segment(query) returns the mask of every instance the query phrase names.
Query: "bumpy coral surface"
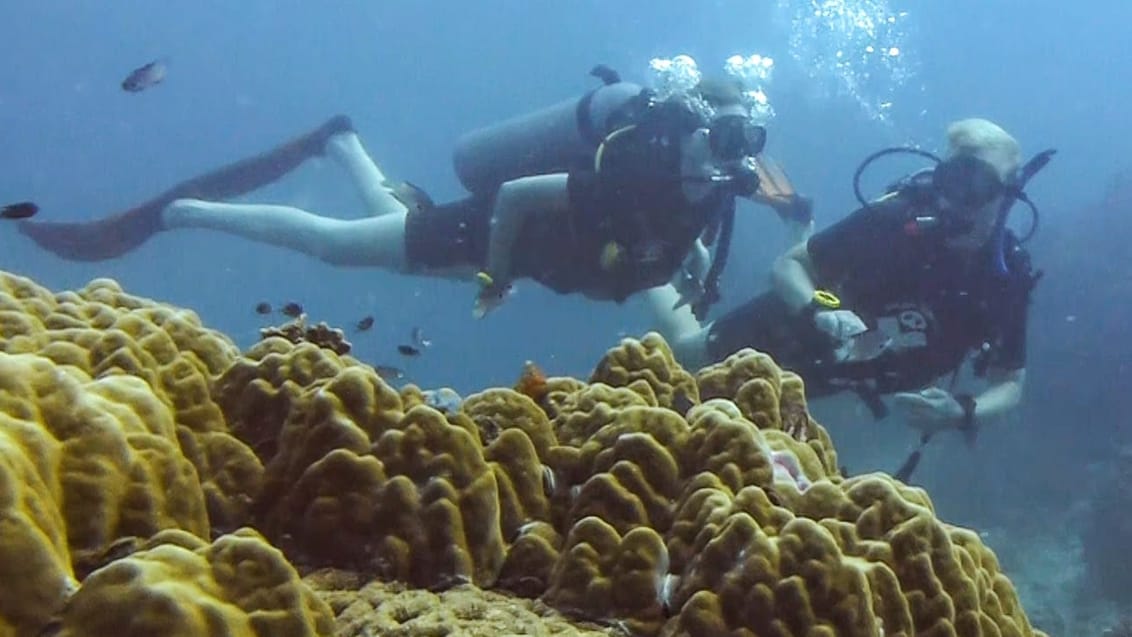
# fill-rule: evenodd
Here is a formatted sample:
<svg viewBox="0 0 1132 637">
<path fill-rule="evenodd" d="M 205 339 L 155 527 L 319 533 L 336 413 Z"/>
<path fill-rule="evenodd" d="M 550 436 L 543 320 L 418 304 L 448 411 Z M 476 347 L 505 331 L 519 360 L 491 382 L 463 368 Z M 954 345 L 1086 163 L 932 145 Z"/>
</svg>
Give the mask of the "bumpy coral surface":
<svg viewBox="0 0 1132 637">
<path fill-rule="evenodd" d="M 331 570 L 322 570 L 305 577 L 304 581 L 323 597 L 333 609 L 338 619 L 338 636 L 343 637 L 366 637 L 377 635 L 388 637 L 429 637 L 437 635 L 459 635 L 469 637 L 496 637 L 514 635 L 534 637 L 598 637 L 607 635 L 622 636 L 624 632 L 614 627 L 603 627 L 568 618 L 540 601 L 518 598 L 468 585 L 462 585 L 436 592 L 410 588 L 404 584 L 368 581 L 356 574 Z"/>
<path fill-rule="evenodd" d="M 283 555 L 252 530 L 242 529 L 208 544 L 187 532 L 165 531 L 156 535 L 135 553 L 117 560 L 89 576 L 64 609 L 59 620 L 59 637 L 157 635 L 180 637 L 224 634 L 243 637 L 306 637 L 334 635 L 334 617 L 328 605 L 305 585 Z"/>
<path fill-rule="evenodd" d="M 23 279 L 0 279 L 0 361 L 0 525 L 0 634 L 33 634 L 53 616 L 67 634 L 130 634 L 123 623 L 127 607 L 148 630 L 176 634 L 329 634 L 331 614 L 310 589 L 327 599 L 343 634 L 585 634 L 591 627 L 566 624 L 549 608 L 625 633 L 675 635 L 1033 635 L 1015 591 L 977 535 L 937 520 L 927 494 L 881 474 L 842 478 L 830 438 L 806 411 L 803 381 L 758 352 L 744 351 L 695 375 L 679 367 L 659 335 L 624 341 L 600 360 L 589 382 L 555 377 L 540 380 L 538 393 L 489 388 L 439 412 L 418 388 L 393 389 L 370 367 L 315 345 L 269 337 L 243 356 L 187 313 L 142 302 L 101 281 L 80 294 L 51 295 Z M 309 585 L 298 580 L 291 563 L 302 569 L 333 567 L 352 571 L 355 585 L 343 587 L 313 575 Z"/>
<path fill-rule="evenodd" d="M 198 471 L 212 522 L 231 528 L 247 522 L 248 508 L 258 487 L 259 462 L 228 431 L 223 413 L 211 396 L 212 379 L 230 366 L 240 354 L 228 337 L 202 326 L 198 317 L 190 311 L 166 306 L 124 293 L 115 282 L 99 278 L 80 291 L 53 294 L 27 279 L 0 273 L 0 352 L 11 354 L 35 354 L 65 368 L 76 368 L 92 378 L 129 377 L 142 380 L 162 406 L 185 455 Z"/>
</svg>

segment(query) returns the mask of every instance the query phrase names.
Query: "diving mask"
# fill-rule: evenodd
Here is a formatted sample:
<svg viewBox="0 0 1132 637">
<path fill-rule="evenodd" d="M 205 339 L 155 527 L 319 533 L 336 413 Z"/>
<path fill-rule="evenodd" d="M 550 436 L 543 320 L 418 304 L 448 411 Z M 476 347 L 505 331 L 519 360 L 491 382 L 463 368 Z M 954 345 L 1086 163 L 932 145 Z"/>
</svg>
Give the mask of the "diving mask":
<svg viewBox="0 0 1132 637">
<path fill-rule="evenodd" d="M 999 177 L 997 170 L 990 163 L 971 155 L 957 155 L 938 164 L 932 172 L 932 186 L 935 192 L 954 206 L 970 210 L 980 208 L 1006 193 L 1006 186 Z"/>
<path fill-rule="evenodd" d="M 738 161 L 746 157 L 753 157 L 763 150 L 766 140 L 766 131 L 764 127 L 754 124 L 750 118 L 744 115 L 731 114 L 717 117 L 712 121 L 709 130 L 709 145 L 713 156 L 720 161 L 729 162 Z"/>
</svg>

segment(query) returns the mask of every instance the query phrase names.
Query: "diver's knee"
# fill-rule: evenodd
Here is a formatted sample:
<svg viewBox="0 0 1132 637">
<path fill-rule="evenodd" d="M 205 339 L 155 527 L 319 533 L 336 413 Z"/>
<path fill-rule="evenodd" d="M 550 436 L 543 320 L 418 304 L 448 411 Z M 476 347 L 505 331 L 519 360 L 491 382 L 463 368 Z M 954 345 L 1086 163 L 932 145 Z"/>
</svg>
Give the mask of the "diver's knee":
<svg viewBox="0 0 1132 637">
<path fill-rule="evenodd" d="M 695 371 L 709 364 L 707 348 L 707 330 L 700 330 L 693 333 L 674 336 L 671 340 L 670 345 L 677 362 L 683 367 L 691 371 Z"/>
<path fill-rule="evenodd" d="M 200 222 L 200 218 L 205 215 L 210 203 L 199 199 L 189 198 L 179 198 L 168 203 L 159 213 L 160 227 L 166 229 L 190 226 Z"/>
</svg>

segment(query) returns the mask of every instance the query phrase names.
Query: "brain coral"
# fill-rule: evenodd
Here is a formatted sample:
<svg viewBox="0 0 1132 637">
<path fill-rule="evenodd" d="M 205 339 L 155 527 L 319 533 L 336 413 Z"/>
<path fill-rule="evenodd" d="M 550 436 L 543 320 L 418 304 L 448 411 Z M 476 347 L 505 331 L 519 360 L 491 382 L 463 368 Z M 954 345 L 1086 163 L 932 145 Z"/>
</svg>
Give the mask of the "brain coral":
<svg viewBox="0 0 1132 637">
<path fill-rule="evenodd" d="M 530 610 L 540 603 L 622 632 L 671 635 L 1034 635 L 1011 585 L 977 535 L 938 520 L 926 493 L 881 474 L 842 478 L 830 437 L 806 411 L 803 380 L 778 368 L 770 358 L 749 350 L 694 375 L 678 366 L 660 336 L 625 340 L 600 360 L 589 382 L 551 377 L 536 399 L 510 389 L 486 389 L 443 413 L 423 403 L 414 387 L 396 392 L 370 367 L 312 344 L 268 338 L 240 357 L 226 339 L 201 327 L 191 314 L 135 299 L 102 281 L 79 293 L 50 294 L 21 279 L 0 278 L 0 486 L 0 635 L 33 634 L 54 616 L 56 629 L 69 635 L 127 633 L 126 622 L 173 634 L 328 634 L 336 628 L 343 633 L 432 634 L 465 625 L 471 633 L 569 634 L 588 629 L 549 619 L 532 629 Z M 292 565 L 350 569 L 360 583 L 348 596 L 336 588 L 300 582 Z M 451 614 L 421 615 L 438 601 L 428 593 L 383 603 L 406 587 L 446 590 Z M 400 583 L 401 590 L 361 586 L 373 579 Z M 477 597 L 476 586 L 506 595 Z M 479 620 L 505 617 L 509 628 Z"/>
</svg>

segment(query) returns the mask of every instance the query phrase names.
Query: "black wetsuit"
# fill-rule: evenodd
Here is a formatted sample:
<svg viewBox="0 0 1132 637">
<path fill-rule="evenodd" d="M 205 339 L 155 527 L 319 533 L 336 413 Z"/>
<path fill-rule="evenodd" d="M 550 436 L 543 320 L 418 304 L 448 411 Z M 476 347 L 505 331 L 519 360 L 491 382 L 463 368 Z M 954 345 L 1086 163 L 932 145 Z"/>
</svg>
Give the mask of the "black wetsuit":
<svg viewBox="0 0 1132 637">
<path fill-rule="evenodd" d="M 1036 279 L 1027 252 L 1008 234 L 1006 251 L 1007 275 L 997 271 L 989 247 L 966 266 L 939 236 L 924 235 L 908 224 L 913 214 L 907 201 L 899 196 L 855 213 L 810 238 L 807 248 L 816 270 L 816 285 L 839 295 L 843 308 L 857 313 L 870 328 L 892 339 L 893 348 L 870 360 L 839 363 L 832 359 L 832 344 L 829 337 L 815 328 L 810 312 L 791 315 L 777 294 L 767 293 L 715 321 L 708 331 L 708 354 L 717 361 L 746 346 L 775 356 L 780 364 L 804 376 L 809 394 L 820 395 L 844 389 L 885 393 L 922 388 L 933 380 L 958 368 L 971 350 L 982 352 L 982 362 L 1008 371 L 1024 367 L 1027 314 L 1031 290 Z"/>
<path fill-rule="evenodd" d="M 522 227 L 512 255 L 512 277 L 529 277 L 560 293 L 579 292 L 591 298 L 621 301 L 633 293 L 667 283 L 682 263 L 691 246 L 708 224 L 733 211 L 735 196 L 720 187 L 693 205 L 683 193 L 679 150 L 680 136 L 689 132 L 674 122 L 671 126 L 641 126 L 624 131 L 606 142 L 598 171 L 591 156 L 569 172 L 568 185 L 569 207 L 564 213 L 542 215 Z M 411 268 L 486 267 L 493 198 L 478 196 L 412 213 L 406 223 L 406 252 Z"/>
</svg>

